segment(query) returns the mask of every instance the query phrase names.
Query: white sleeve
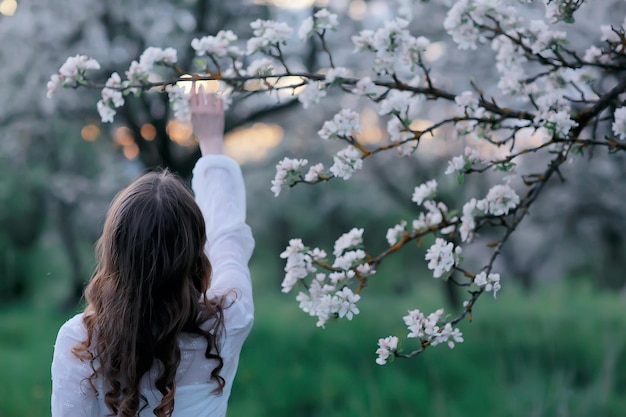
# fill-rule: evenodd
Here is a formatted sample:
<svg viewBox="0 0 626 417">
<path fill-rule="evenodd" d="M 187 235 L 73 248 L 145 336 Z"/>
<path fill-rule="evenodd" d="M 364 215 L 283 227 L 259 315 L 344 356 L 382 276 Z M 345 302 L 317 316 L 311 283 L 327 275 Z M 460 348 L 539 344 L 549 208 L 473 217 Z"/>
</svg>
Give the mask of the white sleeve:
<svg viewBox="0 0 626 417">
<path fill-rule="evenodd" d="M 54 348 L 54 354 L 51 368 L 52 382 L 52 390 L 51 403 L 52 417 L 98 417 L 98 404 L 96 394 L 90 386 L 87 379 L 93 372 L 88 362 L 83 362 L 71 352 L 72 347 L 86 339 L 81 313 L 64 324 L 59 331 Z"/>
<path fill-rule="evenodd" d="M 251 281 L 248 266 L 248 262 L 254 248 L 254 241 L 250 228 L 246 223 L 246 203 L 245 186 L 239 165 L 227 156 L 221 155 L 208 155 L 199 159 L 193 171 L 192 187 L 198 204 L 202 211 L 205 220 L 207 232 L 207 244 L 206 249 L 212 268 L 211 285 L 207 296 L 224 294 L 235 291 L 237 307 L 232 312 L 239 311 L 225 324 L 230 328 L 247 327 L 251 324 L 254 312 Z"/>
</svg>

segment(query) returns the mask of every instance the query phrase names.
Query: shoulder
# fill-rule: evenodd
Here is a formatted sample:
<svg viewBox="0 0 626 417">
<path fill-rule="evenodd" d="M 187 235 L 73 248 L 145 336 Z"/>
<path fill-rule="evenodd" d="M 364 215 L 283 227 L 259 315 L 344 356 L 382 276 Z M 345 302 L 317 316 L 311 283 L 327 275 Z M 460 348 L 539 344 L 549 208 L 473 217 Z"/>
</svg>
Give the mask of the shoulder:
<svg viewBox="0 0 626 417">
<path fill-rule="evenodd" d="M 61 327 L 58 332 L 57 339 L 57 344 L 65 342 L 64 344 L 68 342 L 78 342 L 83 341 L 86 337 L 86 330 L 85 325 L 83 319 L 85 313 L 79 313 L 74 316 L 65 322 Z"/>
</svg>

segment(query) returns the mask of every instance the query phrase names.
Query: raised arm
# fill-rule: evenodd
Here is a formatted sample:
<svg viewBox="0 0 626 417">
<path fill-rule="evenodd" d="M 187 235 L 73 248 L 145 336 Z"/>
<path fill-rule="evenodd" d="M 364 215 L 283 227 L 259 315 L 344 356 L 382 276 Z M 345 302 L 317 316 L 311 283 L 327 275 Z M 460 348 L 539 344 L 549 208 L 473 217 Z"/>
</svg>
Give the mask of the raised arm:
<svg viewBox="0 0 626 417">
<path fill-rule="evenodd" d="M 196 88 L 195 80 L 192 85 L 190 104 L 191 120 L 195 136 L 197 137 L 202 155 L 223 155 L 224 110 L 222 99 L 217 95 L 206 92 L 202 86 Z"/>
<path fill-rule="evenodd" d="M 210 294 L 222 294 L 234 289 L 246 314 L 251 315 L 253 311 L 252 292 L 248 263 L 254 247 L 254 241 L 249 227 L 246 223 L 246 203 L 245 186 L 240 168 L 236 162 L 223 154 L 223 141 L 224 113 L 221 99 L 204 91 L 201 86 L 197 91 L 194 84 L 191 99 L 191 118 L 194 131 L 198 139 L 203 157 L 198 160 L 193 172 L 192 186 L 198 203 L 203 213 L 207 230 L 207 251 L 213 270 Z"/>
</svg>

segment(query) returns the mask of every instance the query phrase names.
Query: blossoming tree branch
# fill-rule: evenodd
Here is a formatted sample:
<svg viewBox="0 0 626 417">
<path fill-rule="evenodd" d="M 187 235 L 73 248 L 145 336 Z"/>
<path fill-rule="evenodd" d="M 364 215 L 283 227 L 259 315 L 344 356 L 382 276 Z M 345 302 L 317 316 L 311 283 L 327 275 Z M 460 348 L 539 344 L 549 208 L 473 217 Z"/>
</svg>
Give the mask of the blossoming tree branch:
<svg viewBox="0 0 626 417">
<path fill-rule="evenodd" d="M 329 319 L 351 318 L 359 313 L 358 302 L 378 267 L 411 242 L 435 242 L 426 249 L 425 262 L 435 280 L 448 280 L 468 291 L 462 309 L 456 312 L 411 310 L 402 318 L 407 328 L 406 335 L 392 335 L 379 339 L 376 362 L 382 365 L 394 357 L 410 358 L 435 345 L 446 344 L 451 348 L 464 339 L 456 324 L 471 317 L 473 306 L 485 292 L 495 296 L 501 287 L 500 273 L 493 268 L 501 250 L 553 177 L 562 177 L 561 166 L 572 157 L 600 147 L 612 152 L 626 151 L 626 55 L 626 19 L 621 26 L 602 26 L 589 45 L 569 45 L 566 31 L 554 29 L 572 21 L 583 0 L 544 0 L 545 18 L 528 22 L 520 11 L 533 1 L 459 0 L 450 8 L 442 25 L 460 49 L 491 48 L 495 54 L 495 66 L 499 75 L 498 96 L 487 95 L 479 82 L 468 80 L 467 91 L 449 91 L 423 59 L 431 40 L 410 32 L 408 16 L 401 16 L 379 27 L 353 35 L 354 52 L 372 65 L 366 68 L 339 67 L 327 42 L 329 32 L 339 30 L 338 16 L 323 8 L 303 22 L 296 34 L 302 43 L 313 37 L 327 57 L 328 67 L 318 72 L 290 68 L 284 50 L 293 37 L 293 29 L 283 22 L 258 20 L 251 23 L 254 36 L 243 43 L 231 30 L 191 40 L 191 46 L 197 55 L 194 68 L 184 69 L 177 67 L 177 50 L 150 47 L 129 67 L 124 78 L 115 72 L 103 83 L 94 78 L 100 67 L 96 60 L 84 55 L 70 57 L 48 83 L 49 96 L 59 87 L 89 87 L 102 89 L 97 108 L 103 122 L 112 122 L 129 95 L 167 93 L 175 118 L 189 119 L 189 97 L 181 84 L 206 80 L 218 80 L 225 104 L 251 95 L 292 93 L 306 109 L 324 102 L 331 90 L 354 95 L 378 109 L 378 114 L 386 118 L 388 141 L 374 145 L 361 141 L 359 112 L 345 107 L 319 127 L 319 139 L 345 143 L 346 147 L 335 154 L 330 164 L 310 163 L 305 159 L 281 159 L 270 189 L 278 197 L 282 190 L 302 183 L 315 184 L 354 177 L 367 161 L 384 152 L 396 152 L 400 158 L 415 154 L 425 139 L 464 141 L 466 151 L 450 160 L 445 174 L 454 176 L 461 188 L 467 176 L 498 172 L 500 178 L 485 195 L 476 195 L 460 207 L 449 208 L 437 197 L 438 185 L 436 178 L 416 186 L 411 199 L 421 211 L 418 216 L 390 226 L 386 235 L 388 248 L 380 253 L 369 252 L 363 243 L 364 229 L 354 228 L 337 238 L 331 253 L 293 238 L 281 256 L 286 262 L 282 292 L 295 292 L 301 310 L 317 318 L 317 326 L 323 327 Z M 469 270 L 463 264 L 463 247 L 478 243 L 473 239 L 490 229 L 500 236 L 489 244 L 490 253 L 479 270 Z M 444 103 L 453 109 L 425 127 L 414 123 L 426 105 Z M 519 167 L 521 160 L 528 155 L 543 155 L 546 162 L 540 170 L 525 172 Z M 485 144 L 498 151 L 488 157 L 478 150 Z M 449 132 L 447 139 L 436 133 L 441 131 Z"/>
</svg>

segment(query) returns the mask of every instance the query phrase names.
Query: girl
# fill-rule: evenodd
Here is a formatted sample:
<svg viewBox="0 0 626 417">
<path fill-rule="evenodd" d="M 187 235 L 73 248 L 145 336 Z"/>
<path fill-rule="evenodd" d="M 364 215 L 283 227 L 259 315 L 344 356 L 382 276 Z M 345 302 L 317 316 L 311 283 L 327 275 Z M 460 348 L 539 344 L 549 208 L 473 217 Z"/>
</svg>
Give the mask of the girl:
<svg viewBox="0 0 626 417">
<path fill-rule="evenodd" d="M 224 111 L 221 100 L 193 84 L 190 107 L 192 123 L 202 154 L 193 171 L 192 186 L 196 199 L 178 178 L 166 171 L 144 175 L 118 194 L 108 211 L 102 235 L 96 245 L 97 265 L 95 273 L 85 290 L 86 310 L 65 323 L 58 333 L 52 366 L 52 417 L 146 416 L 201 417 L 224 416 L 242 345 L 250 331 L 253 320 L 253 299 L 248 264 L 254 245 L 250 229 L 245 222 L 245 187 L 239 166 L 223 154 Z"/>
</svg>

